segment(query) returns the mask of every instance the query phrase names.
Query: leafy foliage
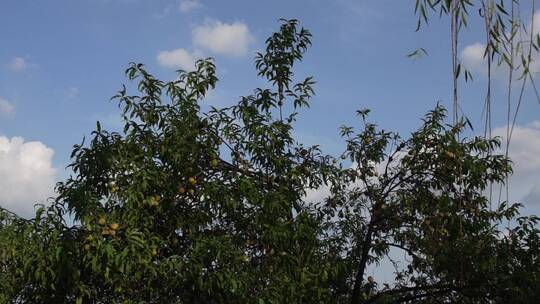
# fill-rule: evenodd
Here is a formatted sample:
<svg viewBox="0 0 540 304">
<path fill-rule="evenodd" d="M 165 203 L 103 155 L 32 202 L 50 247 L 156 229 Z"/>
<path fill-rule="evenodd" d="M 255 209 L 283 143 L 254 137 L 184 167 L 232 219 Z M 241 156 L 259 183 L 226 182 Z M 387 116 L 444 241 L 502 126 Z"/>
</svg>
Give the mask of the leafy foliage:
<svg viewBox="0 0 540 304">
<path fill-rule="evenodd" d="M 519 205 L 504 204 L 493 210 L 483 192 L 491 182 L 502 182 L 511 171 L 511 161 L 497 153 L 498 139 L 463 138 L 464 123 L 446 125 L 446 111 L 440 106 L 426 115 L 422 127 L 405 140 L 368 122 L 368 110 L 359 111 L 361 131 L 345 126 L 340 130 L 347 144 L 341 162 L 314 147 L 305 147 L 291 136 L 299 108 L 307 106 L 313 93 L 311 77 L 294 84 L 293 66 L 309 47 L 311 34 L 294 20 L 283 20 L 280 31 L 268 38 L 266 52 L 256 56 L 257 71 L 270 82 L 270 89 L 259 88 L 231 107 L 203 112 L 198 104 L 216 84 L 215 67 L 211 59 L 198 61 L 195 72 L 178 71 L 177 79 L 167 83 L 153 77 L 142 64 L 131 64 L 125 73 L 130 80 L 138 82 L 138 93 L 132 96 L 125 87 L 114 97 L 123 111 L 125 126 L 122 133 L 108 132 L 97 125 L 89 144 L 74 145 L 71 167 L 75 174 L 57 186 L 58 196 L 51 208 L 41 208 L 33 220 L 21 220 L 5 212 L 0 212 L 0 303 L 391 303 L 422 302 L 505 303 L 510 300 L 528 304 L 540 294 L 539 234 L 536 217 L 518 217 L 514 229 L 502 231 L 501 221 L 517 218 Z M 384 285 L 365 275 L 367 267 L 388 259 L 391 250 L 403 251 L 409 257 L 396 269 L 395 280 Z M 306 193 L 328 187 L 331 195 L 316 202 L 306 200 Z M 66 214 L 76 219 L 75 225 L 66 224 Z"/>
</svg>

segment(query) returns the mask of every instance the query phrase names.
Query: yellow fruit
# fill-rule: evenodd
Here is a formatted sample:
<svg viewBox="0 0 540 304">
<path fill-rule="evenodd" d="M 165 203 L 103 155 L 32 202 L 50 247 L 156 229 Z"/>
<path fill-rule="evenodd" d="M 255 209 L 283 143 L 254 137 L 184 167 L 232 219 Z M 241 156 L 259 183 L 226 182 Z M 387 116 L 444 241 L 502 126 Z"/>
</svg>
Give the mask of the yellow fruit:
<svg viewBox="0 0 540 304">
<path fill-rule="evenodd" d="M 119 224 L 117 223 L 112 223 L 110 226 L 111 229 L 113 230 L 117 230 L 119 228 Z"/>
<path fill-rule="evenodd" d="M 100 217 L 98 221 L 98 222 L 100 225 L 104 225 L 106 224 L 106 220 L 105 217 Z"/>
<path fill-rule="evenodd" d="M 186 191 L 186 189 L 184 187 L 180 187 L 178 190 L 178 191 L 180 194 L 184 194 Z"/>
<path fill-rule="evenodd" d="M 85 250 L 90 250 L 91 246 L 89 244 L 85 244 L 84 247 Z"/>
<path fill-rule="evenodd" d="M 156 249 L 152 249 L 152 254 L 153 256 L 157 255 L 157 250 Z"/>
<path fill-rule="evenodd" d="M 157 206 L 159 203 L 159 197 L 155 196 L 152 197 L 150 202 L 152 206 Z"/>
<path fill-rule="evenodd" d="M 116 232 L 115 230 L 109 230 L 109 234 L 112 236 L 115 236 Z"/>
<path fill-rule="evenodd" d="M 191 185 L 195 185 L 197 182 L 195 178 L 194 177 L 190 177 L 189 176 L 188 181 Z"/>
<path fill-rule="evenodd" d="M 213 159 L 211 162 L 211 166 L 214 168 L 218 166 L 219 163 L 217 159 Z"/>
<path fill-rule="evenodd" d="M 110 231 L 109 229 L 105 229 L 102 231 L 102 235 L 109 235 Z"/>
<path fill-rule="evenodd" d="M 195 193 L 194 189 L 190 189 L 188 190 L 189 194 L 194 194 Z"/>
</svg>

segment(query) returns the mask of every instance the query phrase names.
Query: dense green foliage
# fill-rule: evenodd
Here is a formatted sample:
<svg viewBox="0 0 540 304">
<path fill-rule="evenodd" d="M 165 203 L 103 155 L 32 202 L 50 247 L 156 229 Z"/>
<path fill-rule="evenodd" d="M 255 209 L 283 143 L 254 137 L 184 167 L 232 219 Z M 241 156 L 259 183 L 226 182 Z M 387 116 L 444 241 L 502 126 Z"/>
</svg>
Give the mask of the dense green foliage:
<svg viewBox="0 0 540 304">
<path fill-rule="evenodd" d="M 41 209 L 33 220 L 24 220 L 0 211 L 0 303 L 420 303 L 529 303 L 540 297 L 540 240 L 535 217 L 519 217 L 518 206 L 504 203 L 494 208 L 484 194 L 490 183 L 501 183 L 512 172 L 509 159 L 497 154 L 498 140 L 464 136 L 464 123 L 446 124 L 446 111 L 439 106 L 425 116 L 422 126 L 407 139 L 369 123 L 366 110 L 358 111 L 360 130 L 342 126 L 341 132 L 347 146 L 340 160 L 323 154 L 317 146 L 306 147 L 293 138 L 292 131 L 299 109 L 308 106 L 314 82 L 310 77 L 295 84 L 292 69 L 310 45 L 310 33 L 293 21 L 283 21 L 280 30 L 268 39 L 266 51 L 255 58 L 259 75 L 267 79 L 270 87 L 257 89 L 233 107 L 203 111 L 198 104 L 216 83 L 215 68 L 211 59 L 199 61 L 195 72 L 178 71 L 177 79 L 168 83 L 155 78 L 140 64 L 131 64 L 126 73 L 129 79 L 138 82 L 138 92 L 132 96 L 125 87 L 114 98 L 122 108 L 125 125 L 123 133 L 107 132 L 98 125 L 88 144 L 75 145 L 72 156 L 73 177 L 57 185 L 58 196 L 51 207 Z M 366 268 L 388 260 L 391 249 L 405 253 L 407 257 L 396 270 L 395 281 L 384 284 L 366 275 Z M 315 202 L 306 200 L 306 193 L 329 188 L 328 196 Z M 510 218 L 515 222 L 508 231 L 500 224 Z M 66 224 L 66 217 L 75 218 L 75 225 Z"/>
</svg>

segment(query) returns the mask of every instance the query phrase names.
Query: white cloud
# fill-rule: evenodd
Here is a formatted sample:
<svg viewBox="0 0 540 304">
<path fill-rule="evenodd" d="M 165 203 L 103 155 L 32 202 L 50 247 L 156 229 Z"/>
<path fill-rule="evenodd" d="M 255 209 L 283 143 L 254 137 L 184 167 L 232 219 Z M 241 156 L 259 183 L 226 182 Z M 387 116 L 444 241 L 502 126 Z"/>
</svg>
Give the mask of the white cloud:
<svg viewBox="0 0 540 304">
<path fill-rule="evenodd" d="M 205 53 L 209 52 L 215 54 L 237 57 L 247 54 L 250 45 L 254 39 L 245 23 L 237 22 L 228 24 L 217 21 L 214 22 L 207 22 L 206 24 L 195 27 L 192 32 L 192 38 L 194 51 L 190 52 L 183 48 L 171 50 L 160 51 L 157 56 L 158 63 L 162 66 L 172 68 L 179 68 L 190 71 L 194 70 L 196 60 L 203 57 Z"/>
<path fill-rule="evenodd" d="M 533 31 L 533 35 L 538 35 L 536 34 L 540 33 L 540 11 L 536 11 L 533 16 L 534 21 L 533 22 L 533 28 L 532 26 Z M 530 29 L 530 26 L 529 27 Z"/>
<path fill-rule="evenodd" d="M 14 107 L 11 103 L 4 99 L 0 97 L 0 114 L 10 114 L 14 111 Z"/>
<path fill-rule="evenodd" d="M 461 63 L 463 67 L 473 73 L 478 73 L 485 77 L 488 73 L 488 67 L 487 60 L 484 56 L 485 48 L 485 44 L 478 42 L 467 46 L 463 49 L 460 55 Z M 502 79 L 507 80 L 508 74 L 508 65 L 504 62 L 499 63 L 497 57 L 492 61 L 491 72 L 492 76 L 494 76 L 498 79 Z M 538 52 L 533 51 L 531 58 L 531 63 L 529 67 L 532 73 L 536 73 L 540 72 L 540 56 Z M 523 68 L 519 54 L 515 54 L 514 61 L 515 64 L 519 63 L 513 75 L 521 75 Z"/>
<path fill-rule="evenodd" d="M 199 26 L 193 29 L 193 42 L 196 47 L 209 51 L 216 54 L 232 56 L 240 56 L 244 55 L 248 52 L 249 46 L 254 40 L 246 24 L 239 22 L 228 24 L 217 21 L 215 22 L 210 22 L 204 25 Z"/>
<path fill-rule="evenodd" d="M 172 10 L 172 6 L 170 5 L 169 5 L 164 8 L 163 9 L 162 11 L 158 13 L 154 13 L 152 16 L 157 19 L 162 19 L 168 16 L 169 14 Z"/>
<path fill-rule="evenodd" d="M 466 69 L 473 71 L 480 71 L 486 74 L 486 68 L 485 64 L 484 55 L 486 47 L 483 43 L 476 43 L 475 44 L 469 45 L 464 48 L 461 54 L 461 62 Z"/>
<path fill-rule="evenodd" d="M 199 0 L 183 0 L 181 1 L 180 2 L 179 9 L 182 13 L 186 13 L 191 11 L 201 6 L 201 4 Z"/>
<path fill-rule="evenodd" d="M 65 94 L 68 99 L 72 99 L 77 97 L 78 96 L 80 92 L 79 88 L 75 87 L 69 87 L 65 92 Z"/>
<path fill-rule="evenodd" d="M 463 67 L 473 72 L 478 72 L 485 76 L 487 75 L 487 61 L 484 57 L 484 54 L 486 46 L 484 43 L 476 42 L 476 43 L 468 45 L 461 52 L 460 57 Z M 508 68 L 505 63 L 497 64 L 497 59 L 495 59 L 492 65 L 492 74 L 497 77 L 506 76 L 508 75 Z M 540 53 L 532 49 L 532 61 L 529 68 L 532 73 L 540 73 Z M 540 11 L 536 11 L 534 15 L 532 26 L 533 36 L 534 36 L 540 33 Z M 519 64 L 516 75 L 520 75 L 524 69 L 521 65 L 521 59 L 519 54 L 516 54 L 515 58 L 513 59 L 516 64 Z M 527 37 L 530 35 L 531 23 L 529 22 L 525 29 L 522 29 L 519 36 Z M 524 51 L 526 54 L 528 46 L 524 45 Z"/>
<path fill-rule="evenodd" d="M 25 70 L 28 66 L 28 64 L 24 58 L 20 57 L 16 57 L 12 59 L 12 60 L 9 64 L 9 68 L 13 71 L 17 72 L 21 72 Z"/>
<path fill-rule="evenodd" d="M 540 120 L 538 121 L 534 121 L 528 124 L 527 123 L 527 127 L 536 129 L 540 129 Z"/>
<path fill-rule="evenodd" d="M 8 138 L 4 136 L 0 136 L 0 206 L 1 206 L 23 217 L 32 217 L 34 214 L 34 205 L 37 203 L 46 203 L 46 199 L 53 195 L 56 175 L 56 169 L 52 165 L 52 158 L 54 151 L 39 141 L 25 142 L 23 138 L 19 137 Z"/>
<path fill-rule="evenodd" d="M 172 68 L 179 68 L 190 71 L 194 70 L 196 59 L 200 56 L 199 52 L 195 52 L 191 53 L 184 49 L 180 48 L 175 50 L 167 51 L 163 51 L 159 52 L 157 57 L 158 63 L 162 66 Z"/>
<path fill-rule="evenodd" d="M 538 206 L 540 203 L 540 182 L 539 182 L 532 188 L 526 196 L 522 199 L 523 203 L 527 204 L 527 206 L 531 206 L 534 207 L 529 209 L 538 210 Z"/>
<path fill-rule="evenodd" d="M 328 185 L 322 185 L 322 186 L 316 189 L 307 189 L 304 199 L 306 202 L 313 203 L 318 203 L 323 202 L 327 197 L 328 199 L 331 195 L 330 186 Z"/>
<path fill-rule="evenodd" d="M 540 201 L 533 201 L 532 198 L 540 199 L 540 121 L 536 121 L 523 126 L 515 126 L 514 130 L 512 134 L 509 152 L 509 156 L 513 162 L 514 173 L 509 182 L 510 200 L 524 203 L 529 207 L 532 205 L 540 206 Z M 494 135 L 501 137 L 504 145 L 506 136 L 506 127 L 502 127 L 494 130 Z"/>
<path fill-rule="evenodd" d="M 533 49 L 532 51 L 532 55 L 531 72 L 535 73 L 539 73 L 540 71 L 540 56 L 539 52 Z M 533 33 L 533 37 L 539 34 L 540 34 L 540 11 L 536 11 L 533 16 L 533 24 L 532 29 Z"/>
</svg>

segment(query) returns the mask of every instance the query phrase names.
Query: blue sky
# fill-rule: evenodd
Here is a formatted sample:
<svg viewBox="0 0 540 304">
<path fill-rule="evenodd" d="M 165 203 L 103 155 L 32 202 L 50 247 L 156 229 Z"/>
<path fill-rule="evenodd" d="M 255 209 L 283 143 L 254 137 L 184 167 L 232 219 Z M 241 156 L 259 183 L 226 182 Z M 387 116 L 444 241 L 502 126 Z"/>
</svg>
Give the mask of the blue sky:
<svg viewBox="0 0 540 304">
<path fill-rule="evenodd" d="M 321 144 L 328 153 L 339 154 L 344 146 L 338 136 L 338 126 L 355 123 L 355 109 L 372 108 L 371 120 L 387 129 L 399 131 L 405 135 L 419 126 L 422 115 L 435 106 L 438 101 L 450 106 L 451 82 L 449 43 L 449 27 L 446 20 L 435 16 L 424 30 L 415 33 L 414 1 L 373 0 L 369 1 L 339 0 L 334 1 L 308 0 L 289 1 L 127 0 L 51 0 L 47 1 L 5 0 L 0 3 L 0 190 L 0 204 L 27 215 L 30 205 L 51 194 L 53 182 L 65 178 L 71 147 L 94 129 L 96 119 L 109 128 L 118 128 L 120 121 L 116 104 L 108 101 L 126 81 L 123 73 L 129 62 L 145 62 L 149 71 L 166 80 L 174 79 L 174 68 L 187 66 L 198 56 L 211 56 L 216 59 L 219 81 L 217 88 L 203 104 L 218 106 L 233 104 L 256 87 L 265 85 L 256 75 L 253 62 L 254 52 L 263 48 L 266 37 L 278 28 L 278 18 L 296 18 L 313 33 L 313 45 L 296 71 L 298 78 L 313 75 L 317 82 L 311 108 L 303 113 L 298 123 L 297 136 L 308 144 Z M 516 174 L 514 198 L 532 200 L 540 197 L 540 158 L 540 106 L 528 89 L 518 121 L 519 127 L 515 140 Z M 482 104 L 484 99 L 485 77 L 478 71 L 472 84 L 463 84 L 461 99 L 463 109 L 479 130 Z M 482 28 L 474 11 L 470 29 L 463 30 L 460 45 L 460 59 L 474 61 L 474 48 L 464 55 L 463 50 L 483 40 Z M 505 83 L 502 77 L 494 80 L 494 126 L 503 128 L 505 124 L 504 99 Z M 430 55 L 414 60 L 405 55 L 420 47 L 425 48 Z M 527 203 L 530 210 L 538 210 L 534 203 Z"/>
</svg>

